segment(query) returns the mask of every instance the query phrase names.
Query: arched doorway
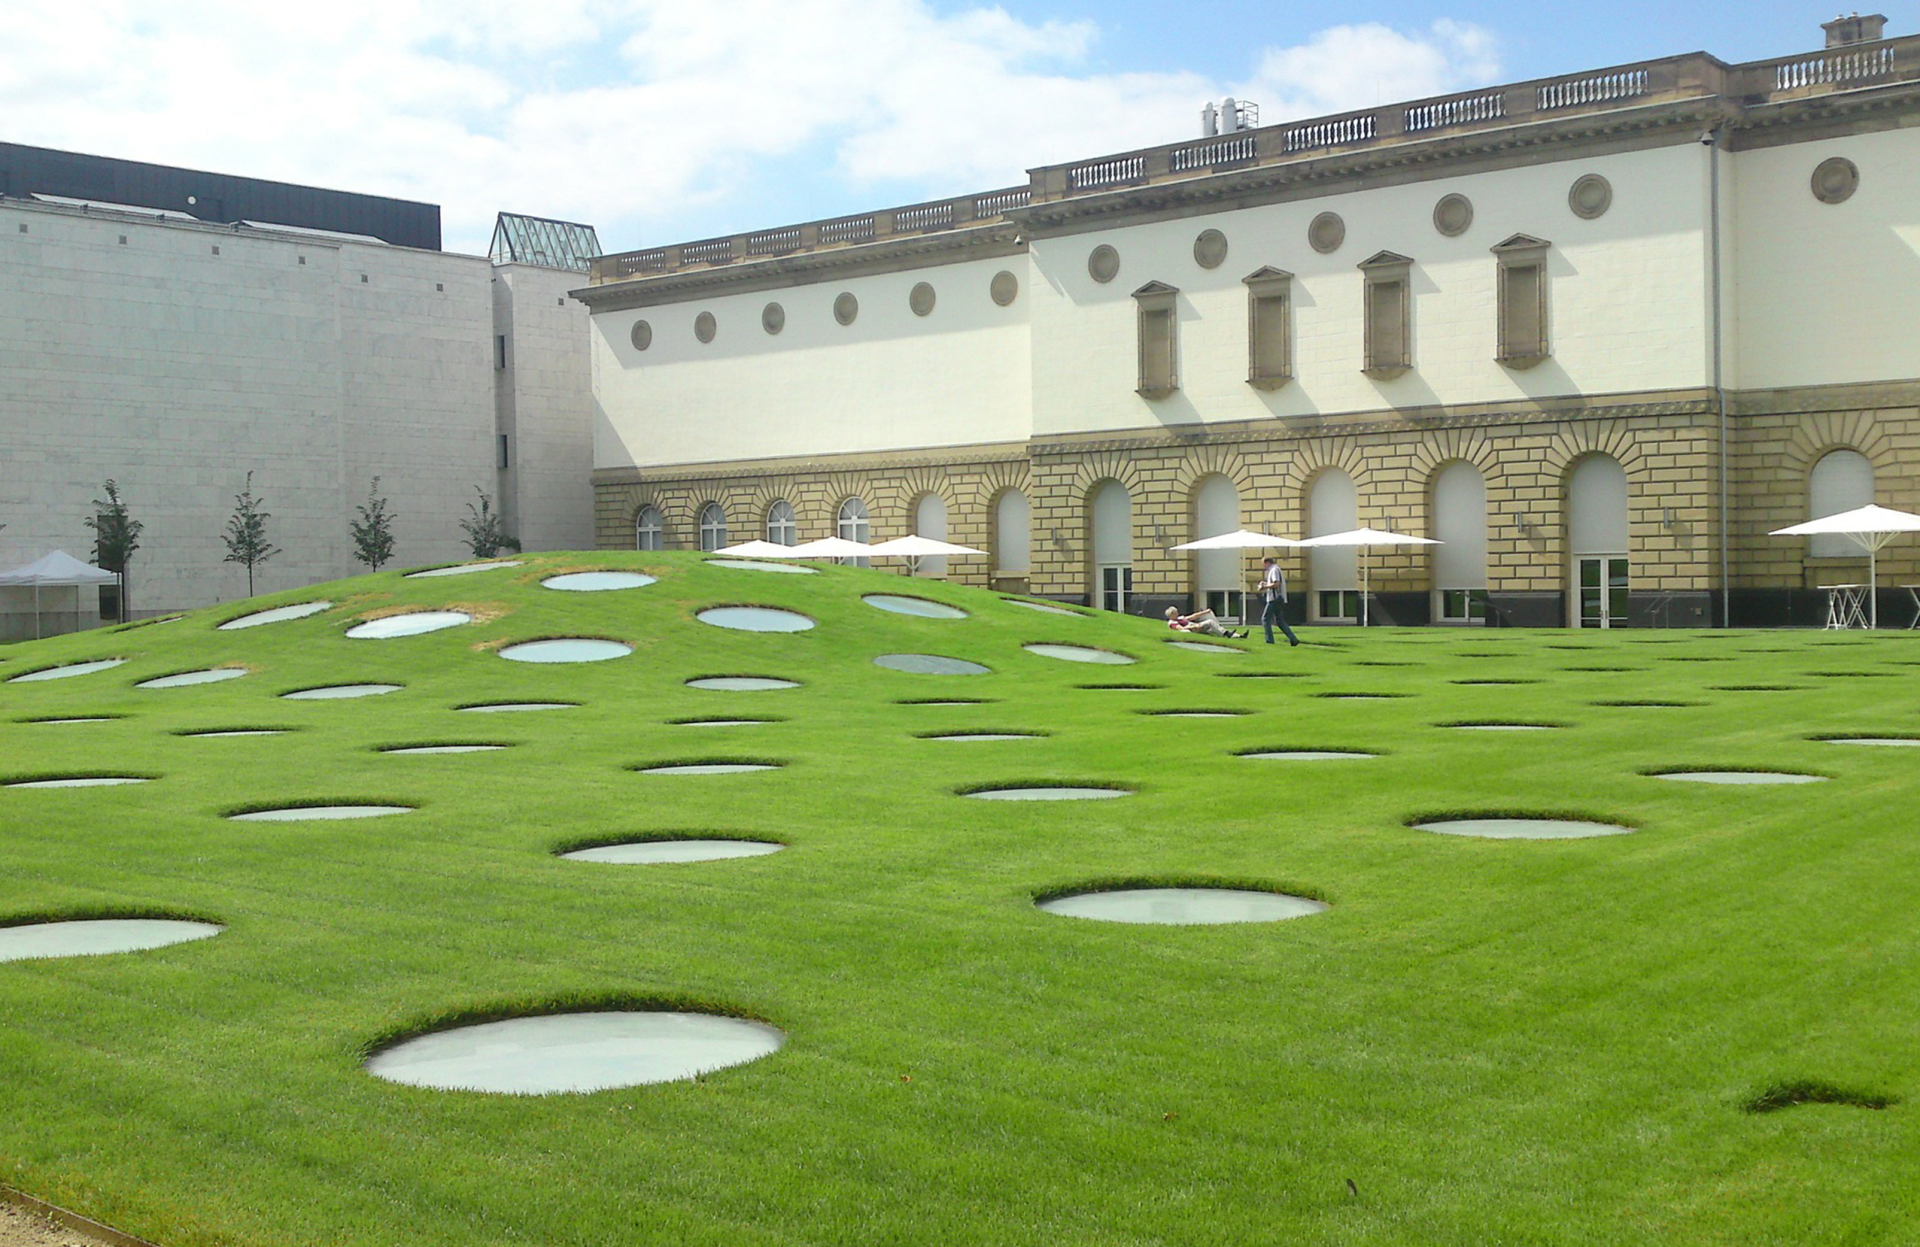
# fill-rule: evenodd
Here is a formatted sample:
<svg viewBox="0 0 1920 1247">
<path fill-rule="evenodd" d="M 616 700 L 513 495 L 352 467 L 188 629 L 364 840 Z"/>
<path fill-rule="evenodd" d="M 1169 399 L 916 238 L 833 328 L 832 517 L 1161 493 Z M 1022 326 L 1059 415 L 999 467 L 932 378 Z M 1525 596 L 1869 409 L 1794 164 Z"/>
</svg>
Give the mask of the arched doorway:
<svg viewBox="0 0 1920 1247">
<path fill-rule="evenodd" d="M 1308 570 L 1314 618 L 1327 621 L 1358 620 L 1360 612 L 1357 550 L 1350 547 L 1311 548 Z M 1322 536 L 1359 528 L 1357 516 L 1357 492 L 1352 478 L 1340 469 L 1329 469 L 1316 476 L 1308 494 L 1308 536 Z"/>
<path fill-rule="evenodd" d="M 945 501 L 938 494 L 926 493 L 918 499 L 915 506 L 914 531 L 917 536 L 946 542 L 948 531 L 948 515 Z M 920 558 L 912 574 L 924 577 L 945 577 L 948 559 L 943 554 Z"/>
<path fill-rule="evenodd" d="M 1628 486 L 1624 469 L 1617 460 L 1599 453 L 1580 458 L 1569 475 L 1566 492 L 1568 543 L 1570 563 L 1569 615 L 1576 627 L 1604 629 L 1628 625 L 1630 584 Z"/>
<path fill-rule="evenodd" d="M 1195 597 L 1198 604 L 1210 609 L 1222 620 L 1244 620 L 1244 598 L 1245 578 L 1242 552 L 1238 550 L 1195 551 L 1193 564 Z M 1229 477 L 1213 473 L 1201 479 L 1193 494 L 1192 540 L 1202 539 L 1236 531 L 1241 527 L 1237 488 Z"/>
<path fill-rule="evenodd" d="M 1090 500 L 1094 604 L 1101 609 L 1124 613 L 1131 593 L 1132 522 L 1131 500 L 1126 488 L 1119 481 L 1107 480 L 1096 488 Z"/>
<path fill-rule="evenodd" d="M 1485 620 L 1487 574 L 1486 563 L 1487 515 L 1485 481 L 1479 469 L 1470 463 L 1456 461 L 1441 469 L 1433 479 L 1431 536 L 1444 544 L 1432 547 L 1432 616 L 1437 622 L 1453 624 L 1479 623 Z"/>
</svg>

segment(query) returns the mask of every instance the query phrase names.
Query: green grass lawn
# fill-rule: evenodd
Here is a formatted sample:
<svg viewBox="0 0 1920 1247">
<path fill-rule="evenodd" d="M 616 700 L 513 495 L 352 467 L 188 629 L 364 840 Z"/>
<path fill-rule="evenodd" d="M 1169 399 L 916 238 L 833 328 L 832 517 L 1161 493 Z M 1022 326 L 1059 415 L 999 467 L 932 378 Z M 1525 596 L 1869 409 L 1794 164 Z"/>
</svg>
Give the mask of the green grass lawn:
<svg viewBox="0 0 1920 1247">
<path fill-rule="evenodd" d="M 138 786 L 0 790 L 0 924 L 123 913 L 221 922 L 219 937 L 135 954 L 0 962 L 0 1180 L 170 1247 L 415 1244 L 1881 1244 L 1920 1236 L 1920 749 L 1828 744 L 1820 735 L 1920 736 L 1920 641 L 1906 633 L 1307 630 L 1305 646 L 1183 652 L 1150 620 L 1038 614 L 982 592 L 845 567 L 789 576 L 705 566 L 692 554 L 530 555 L 522 567 L 430 580 L 385 573 L 131 627 L 0 648 L 0 680 L 61 663 L 124 657 L 123 666 L 65 680 L 0 683 L 0 782 L 74 774 L 148 777 Z M 657 1003 L 761 1018 L 787 1035 L 779 1053 L 690 1081 L 543 1097 L 436 1091 L 380 1081 L 360 1067 L 372 1047 L 459 1018 Z M 1057 917 L 1034 909 L 1037 894 L 1127 880 L 1255 885 L 1319 897 L 1329 911 L 1279 923 L 1168 928 Z M 700 833 L 784 841 L 775 855 L 685 865 L 613 866 L 558 859 L 577 845 Z M 1557 814 L 1630 825 L 1635 834 L 1562 841 L 1473 840 L 1412 829 L 1424 815 Z M 605 663 L 533 666 L 496 657 L 500 645 L 552 636 L 621 639 L 634 653 Z M 347 640 L 348 625 L 402 607 L 467 610 L 474 623 L 401 640 Z M 352 822 L 229 822 L 237 810 L 345 801 L 414 806 L 410 813 Z M 1047 804 L 967 800 L 964 789 L 1020 782 L 1125 786 L 1123 799 Z M 721 603 L 801 610 L 819 626 L 781 635 L 722 630 L 693 617 Z M 1816 785 L 1727 787 L 1653 778 L 1670 768 L 1770 769 L 1828 777 Z M 557 593 L 541 577 L 580 568 L 647 570 L 657 583 L 614 593 Z M 940 654 L 987 665 L 987 676 L 924 676 L 874 666 L 884 653 Z M 713 776 L 646 775 L 636 767 L 709 758 L 780 761 L 780 770 Z M 964 621 L 887 614 L 861 595 L 905 591 L 965 608 Z M 214 627 L 251 609 L 328 598 L 328 612 L 238 632 Z M 1072 664 L 1022 651 L 1032 642 L 1083 643 L 1137 657 L 1131 666 Z M 283 701 L 285 691 L 360 681 L 404 686 L 368 700 Z M 187 688 L 135 689 L 150 677 L 237 663 L 247 677 Z M 684 685 L 712 674 L 789 677 L 798 689 L 721 693 Z M 1235 755 L 1259 749 L 1366 750 L 1361 761 L 1265 761 Z M 497 753 L 389 757 L 382 747 L 461 742 L 509 744 Z M 499 700 L 577 702 L 567 710 L 483 715 L 454 708 Z M 1042 732 L 1016 741 L 952 743 L 927 732 Z M 182 732 L 287 727 L 281 736 L 193 739 Z M 1529 733 L 1455 730 L 1487 721 L 1552 725 Z M 717 716 L 774 720 L 726 728 L 675 722 Z M 1156 717 L 1177 709 L 1237 710 L 1231 718 Z"/>
</svg>

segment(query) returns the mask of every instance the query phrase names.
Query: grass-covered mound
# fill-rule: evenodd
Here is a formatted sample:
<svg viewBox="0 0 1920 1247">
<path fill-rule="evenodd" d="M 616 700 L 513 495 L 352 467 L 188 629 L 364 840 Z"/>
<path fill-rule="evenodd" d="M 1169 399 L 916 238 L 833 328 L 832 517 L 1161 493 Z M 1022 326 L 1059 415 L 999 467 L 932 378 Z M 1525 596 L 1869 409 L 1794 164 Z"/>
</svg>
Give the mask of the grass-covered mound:
<svg viewBox="0 0 1920 1247">
<path fill-rule="evenodd" d="M 222 923 L 218 938 L 114 956 L 0 962 L 0 1180 L 172 1247 L 212 1244 L 688 1244 L 1789 1243 L 1898 1241 L 1914 1224 L 1920 1137 L 1909 1110 L 1920 1075 L 1920 837 L 1915 826 L 1916 750 L 1835 742 L 1920 736 L 1909 635 L 1309 630 L 1306 646 L 1189 652 L 1149 620 L 1029 611 L 991 594 L 838 566 L 801 576 L 711 567 L 692 555 L 564 554 L 453 578 L 379 574 L 135 627 L 0 648 L 0 782 L 89 775 L 147 782 L 68 789 L 0 788 L 0 924 L 125 914 Z M 774 1055 L 688 1081 L 544 1098 L 436 1091 L 381 1081 L 361 1068 L 369 1051 L 440 1025 L 562 1009 L 706 1009 L 773 1024 L 788 1042 Z M 1103 882 L 1279 890 L 1328 902 L 1328 911 L 1276 923 L 1164 928 L 1047 915 L 1032 901 Z M 561 860 L 558 851 L 652 837 L 711 836 L 785 843 L 768 855 L 665 866 Z M 1506 815 L 1572 817 L 1634 828 L 1632 834 L 1541 842 L 1432 835 L 1411 822 Z M 580 665 L 509 662 L 501 647 L 557 637 L 620 641 L 631 654 Z M 1827 776 L 1827 782 L 1760 789 L 1664 782 L 1654 772 L 1745 768 Z M 464 612 L 470 622 L 398 640 L 348 640 L 349 626 L 409 610 Z M 743 604 L 801 613 L 814 628 L 757 634 L 698 623 L 697 611 Z M 346 821 L 234 822 L 230 814 L 306 805 L 384 805 L 402 812 Z M 1006 803 L 961 795 L 1018 783 L 1126 790 L 1110 800 Z M 541 588 L 559 571 L 642 570 L 656 583 L 599 594 Z M 964 609 L 964 620 L 887 613 L 861 598 L 902 592 Z M 989 672 L 939 676 L 875 665 L 883 654 L 957 658 Z M 238 631 L 216 627 L 250 611 L 325 600 L 327 609 Z M 1033 654 L 1029 644 L 1082 646 L 1138 659 L 1121 667 Z M 718 760 L 777 763 L 747 774 L 661 774 L 648 768 Z M 778 677 L 798 686 L 764 691 L 689 688 L 691 678 Z M 371 698 L 286 700 L 283 693 L 355 684 L 400 686 Z M 245 677 L 142 690 L 154 678 L 237 665 Z M 60 664 L 125 659 L 70 679 L 12 680 Z M 455 755 L 392 752 L 428 745 L 504 745 Z M 562 707 L 503 714 L 460 708 L 504 702 Z M 1296 752 L 1370 755 L 1316 760 L 1241 756 Z"/>
</svg>

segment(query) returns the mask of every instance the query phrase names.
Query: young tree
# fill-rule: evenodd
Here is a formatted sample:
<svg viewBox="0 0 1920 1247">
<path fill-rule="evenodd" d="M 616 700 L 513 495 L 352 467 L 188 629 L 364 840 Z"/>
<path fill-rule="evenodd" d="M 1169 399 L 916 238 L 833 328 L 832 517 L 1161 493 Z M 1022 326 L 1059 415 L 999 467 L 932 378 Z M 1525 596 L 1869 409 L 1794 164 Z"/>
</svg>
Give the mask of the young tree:
<svg viewBox="0 0 1920 1247">
<path fill-rule="evenodd" d="M 244 563 L 248 574 L 248 597 L 254 594 L 254 570 L 257 565 L 265 562 L 281 551 L 266 538 L 266 522 L 272 515 L 262 509 L 251 493 L 251 470 L 246 475 L 243 492 L 236 496 L 236 508 L 228 523 L 224 538 L 228 551 L 224 561 Z"/>
<path fill-rule="evenodd" d="M 119 622 L 127 621 L 129 601 L 127 569 L 132 555 L 139 547 L 139 537 L 144 527 L 143 522 L 132 519 L 125 503 L 118 493 L 116 482 L 111 477 L 105 481 L 106 500 L 93 499 L 95 514 L 82 522 L 95 532 L 95 562 L 104 570 L 120 574 L 117 615 Z"/>
<path fill-rule="evenodd" d="M 356 508 L 360 517 L 359 522 L 350 522 L 350 531 L 358 559 L 375 572 L 393 557 L 394 538 L 391 528 L 393 516 L 387 512 L 387 498 L 378 495 L 380 477 L 376 475 L 372 479 L 367 503 Z"/>
<path fill-rule="evenodd" d="M 503 532 L 500 516 L 492 510 L 492 498 L 476 485 L 479 504 L 468 503 L 469 518 L 459 523 L 473 555 L 477 558 L 492 558 L 504 550 L 519 551 L 519 541 Z"/>
</svg>

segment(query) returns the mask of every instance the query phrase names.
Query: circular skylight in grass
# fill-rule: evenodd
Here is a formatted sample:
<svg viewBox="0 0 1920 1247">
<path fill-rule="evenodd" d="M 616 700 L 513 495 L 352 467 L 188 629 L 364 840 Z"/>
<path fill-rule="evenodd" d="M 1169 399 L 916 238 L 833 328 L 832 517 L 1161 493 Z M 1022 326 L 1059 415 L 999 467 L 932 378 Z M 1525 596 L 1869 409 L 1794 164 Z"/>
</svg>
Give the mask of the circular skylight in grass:
<svg viewBox="0 0 1920 1247">
<path fill-rule="evenodd" d="M 573 592 L 592 592 L 613 591 L 641 587 L 655 583 L 658 578 L 640 573 L 612 571 L 598 571 L 561 574 L 542 580 L 540 584 L 549 589 Z"/>
<path fill-rule="evenodd" d="M 219 625 L 217 630 L 237 630 L 307 617 L 325 611 L 333 605 L 332 601 L 322 600 L 268 609 L 235 618 Z"/>
<path fill-rule="evenodd" d="M 816 569 L 792 563 L 733 559 L 710 559 L 705 562 L 706 566 L 763 572 L 793 574 L 815 574 Z"/>
<path fill-rule="evenodd" d="M 1457 685 L 1466 686 L 1504 686 L 1523 685 L 1539 683 L 1538 679 L 1518 678 L 1488 678 L 1484 679 L 1457 679 L 1449 682 Z"/>
<path fill-rule="evenodd" d="M 815 621 L 800 613 L 776 608 L 757 606 L 723 606 L 708 608 L 697 612 L 695 618 L 704 623 L 733 630 L 770 633 L 788 633 L 809 630 L 816 626 Z"/>
<path fill-rule="evenodd" d="M 873 663 L 886 669 L 917 674 L 958 675 L 973 675 L 990 674 L 990 669 L 983 665 L 952 657 L 922 654 L 884 654 L 873 658 Z"/>
<path fill-rule="evenodd" d="M 1628 708 L 1675 708 L 1696 707 L 1706 703 L 1655 699 L 1619 699 L 1594 701 L 1587 704 L 1599 707 Z"/>
<path fill-rule="evenodd" d="M 1396 692 L 1322 692 L 1312 694 L 1315 698 L 1346 701 L 1357 701 L 1409 698 L 1412 694 Z"/>
<path fill-rule="evenodd" d="M 861 598 L 864 602 L 881 610 L 899 614 L 936 619 L 962 619 L 968 617 L 968 613 L 961 609 L 927 599 L 903 595 L 883 594 L 866 594 Z"/>
<path fill-rule="evenodd" d="M 1256 760 L 1298 761 L 1366 760 L 1379 756 L 1371 751 L 1315 749 L 1262 748 L 1236 751 L 1236 756 Z"/>
<path fill-rule="evenodd" d="M 513 713 L 576 708 L 579 703 L 553 702 L 498 702 L 458 706 L 456 710 L 463 712 L 502 713 Z"/>
<path fill-rule="evenodd" d="M 190 739 L 243 738 L 274 736 L 288 733 L 292 729 L 282 728 L 228 728 L 180 732 L 176 734 L 183 738 Z"/>
<path fill-rule="evenodd" d="M 1072 785 L 1029 783 L 984 786 L 963 791 L 960 795 L 976 799 L 998 801 L 1069 801 L 1114 799 L 1132 795 L 1132 789 L 1105 785 Z"/>
<path fill-rule="evenodd" d="M 102 716 L 54 717 L 22 719 L 21 723 L 40 725 L 66 725 L 111 722 L 123 717 L 119 715 Z"/>
<path fill-rule="evenodd" d="M 1821 678 L 1904 678 L 1901 673 L 1881 671 L 1852 670 L 1805 671 L 1805 676 Z"/>
<path fill-rule="evenodd" d="M 1062 916 L 1137 924 L 1192 925 L 1274 922 L 1323 912 L 1330 908 L 1321 901 L 1274 892 L 1218 887 L 1147 887 L 1143 886 L 1084 891 L 1037 900 L 1036 907 L 1046 912 Z"/>
<path fill-rule="evenodd" d="M 1826 776 L 1759 770 L 1676 770 L 1672 771 L 1643 772 L 1652 778 L 1717 785 L 1795 785 L 1825 782 Z"/>
<path fill-rule="evenodd" d="M 1133 712 L 1144 716 L 1177 718 L 1230 718 L 1248 715 L 1254 712 L 1242 709 L 1138 709 Z"/>
<path fill-rule="evenodd" d="M 1415 829 L 1448 835 L 1497 839 L 1568 839 L 1597 837 L 1632 833 L 1634 829 L 1628 826 L 1577 818 L 1550 816 L 1526 817 L 1492 815 L 1483 817 L 1441 817 L 1408 823 Z"/>
<path fill-rule="evenodd" d="M 744 726 L 772 724 L 784 721 L 780 719 L 756 717 L 714 717 L 688 717 L 669 720 L 668 724 L 672 726 L 703 727 L 721 727 Z"/>
<path fill-rule="evenodd" d="M 1879 747 L 1920 747 L 1920 737 L 1908 736 L 1881 736 L 1864 735 L 1860 736 L 1823 736 L 1810 738 L 1825 743 L 1847 745 Z"/>
<path fill-rule="evenodd" d="M 1075 685 L 1076 689 L 1087 691 L 1155 691 L 1163 689 L 1164 685 L 1133 683 L 1100 683 Z"/>
<path fill-rule="evenodd" d="M 219 935 L 224 928 L 216 924 L 187 920 L 144 918 L 101 918 L 97 919 L 54 920 L 0 927 L 0 962 L 45 958 L 97 955 L 148 950 Z"/>
<path fill-rule="evenodd" d="M 1795 686 L 1772 684 L 1745 684 L 1735 685 L 1708 686 L 1712 691 L 1760 692 L 1802 691 L 1804 686 Z"/>
<path fill-rule="evenodd" d="M 1180 639 L 1165 642 L 1172 647 L 1197 652 L 1213 654 L 1246 654 L 1246 650 L 1234 646 L 1190 640 Z"/>
<path fill-rule="evenodd" d="M 183 672 L 139 682 L 134 687 L 142 689 L 164 689 L 220 682 L 240 678 L 249 674 L 245 668 L 227 667 Z"/>
<path fill-rule="evenodd" d="M 917 739 L 953 742 L 990 742 L 1041 739 L 1047 737 L 1049 733 L 1031 730 L 976 730 L 923 731 L 915 734 Z"/>
<path fill-rule="evenodd" d="M 379 1051 L 366 1061 L 367 1072 L 390 1081 L 427 1088 L 527 1095 L 577 1093 L 682 1080 L 770 1055 L 784 1044 L 784 1033 L 763 1023 L 705 1013 L 660 1011 L 561 1013 L 493 1021 L 425 1034 Z"/>
<path fill-rule="evenodd" d="M 964 698 L 913 698 L 896 700 L 894 704 L 906 706 L 964 706 L 993 704 L 992 699 Z"/>
<path fill-rule="evenodd" d="M 472 618 L 468 613 L 457 611 L 425 611 L 391 615 L 363 622 L 347 630 L 345 634 L 349 639 L 394 639 L 428 633 L 470 623 Z"/>
<path fill-rule="evenodd" d="M 28 789 L 81 788 L 131 785 L 149 782 L 150 777 L 126 776 L 72 775 L 68 776 L 54 776 L 5 782 L 4 786 L 8 788 Z"/>
<path fill-rule="evenodd" d="M 230 821 L 334 821 L 364 819 L 411 812 L 415 808 L 410 806 L 363 803 L 311 805 L 250 810 L 228 815 Z"/>
<path fill-rule="evenodd" d="M 583 848 L 559 854 L 565 860 L 615 864 L 672 864 L 726 860 L 774 854 L 786 848 L 783 844 L 758 840 L 704 837 L 700 838 L 641 840 Z"/>
<path fill-rule="evenodd" d="M 406 578 L 433 578 L 464 575 L 522 566 L 521 560 L 495 560 L 483 562 L 460 564 L 409 573 Z"/>
<path fill-rule="evenodd" d="M 441 743 L 404 746 L 391 746 L 378 749 L 381 754 L 391 756 L 442 755 L 462 754 L 497 751 L 509 748 L 508 745 L 497 743 Z"/>
<path fill-rule="evenodd" d="M 7 682 L 11 683 L 44 681 L 82 676 L 110 669 L 123 664 L 128 660 L 121 658 L 86 661 L 33 671 L 10 677 Z"/>
<path fill-rule="evenodd" d="M 783 762 L 758 759 L 727 759 L 721 758 L 666 762 L 646 765 L 639 765 L 629 768 L 637 773 L 661 775 L 709 775 L 743 773 L 777 770 L 785 766 Z"/>
<path fill-rule="evenodd" d="M 500 657 L 515 662 L 547 664 L 590 663 L 625 657 L 633 652 L 633 647 L 622 642 L 593 638 L 555 638 L 519 643 L 507 646 L 498 651 Z"/>
<path fill-rule="evenodd" d="M 1450 730 L 1500 732 L 1542 731 L 1559 729 L 1565 725 L 1553 723 L 1498 721 L 1459 721 L 1435 724 L 1440 728 Z"/>
<path fill-rule="evenodd" d="M 1086 646 L 1046 643 L 1029 643 L 1021 647 L 1028 652 L 1041 656 L 1071 662 L 1095 664 L 1120 665 L 1133 664 L 1137 659 L 1118 652 Z"/>
<path fill-rule="evenodd" d="M 1277 672 L 1272 670 L 1264 672 L 1216 672 L 1215 675 L 1222 678 L 1249 679 L 1272 679 L 1303 678 L 1307 673 L 1294 671 Z"/>
<path fill-rule="evenodd" d="M 382 695 L 401 690 L 402 686 L 394 684 L 368 683 L 360 684 L 327 686 L 293 691 L 282 695 L 282 699 L 295 700 L 326 700 L 349 699 Z"/>
<path fill-rule="evenodd" d="M 1004 598 L 1000 600 L 1016 606 L 1043 613 L 1076 617 L 1086 617 L 1087 612 L 1070 609 L 1066 607 L 1052 604 L 1015 598 Z"/>
<path fill-rule="evenodd" d="M 686 680 L 687 687 L 716 691 L 766 691 L 801 687 L 799 682 L 780 678 L 759 676 L 711 676 Z"/>
</svg>

